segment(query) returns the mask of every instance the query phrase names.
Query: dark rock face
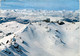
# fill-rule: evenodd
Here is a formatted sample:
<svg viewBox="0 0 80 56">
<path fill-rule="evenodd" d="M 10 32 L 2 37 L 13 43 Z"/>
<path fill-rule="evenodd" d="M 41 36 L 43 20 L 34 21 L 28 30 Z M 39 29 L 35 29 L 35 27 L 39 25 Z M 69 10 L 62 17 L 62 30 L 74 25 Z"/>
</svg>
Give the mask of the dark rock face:
<svg viewBox="0 0 80 56">
<path fill-rule="evenodd" d="M 61 23 L 57 23 L 60 25 L 66 24 L 63 22 L 59 22 Z"/>
<path fill-rule="evenodd" d="M 11 33 L 7 33 L 6 36 L 13 34 Z"/>
<path fill-rule="evenodd" d="M 45 19 L 47 20 L 42 20 L 45 22 L 50 22 L 50 18 Z"/>
<path fill-rule="evenodd" d="M 4 17 L 0 17 L 0 23 L 9 22 L 7 21 L 12 21 L 16 20 L 16 17 L 9 17 L 11 18 Z"/>
<path fill-rule="evenodd" d="M 27 19 L 26 20 L 20 19 L 19 19 L 15 21 L 17 21 L 19 23 L 23 24 L 27 24 L 31 21 Z"/>
<path fill-rule="evenodd" d="M 61 22 L 57 21 L 56 23 L 58 23 L 60 25 L 66 24 L 65 23 L 61 21 Z"/>
<path fill-rule="evenodd" d="M 72 22 L 72 21 L 73 20 L 67 18 L 63 19 L 63 21 Z"/>
<path fill-rule="evenodd" d="M 78 22 L 80 20 L 75 19 L 71 20 L 73 19 L 64 18 L 66 19 L 63 19 L 63 21 L 70 22 Z"/>
<path fill-rule="evenodd" d="M 0 31 L 0 33 L 3 33 L 3 31 Z"/>
</svg>

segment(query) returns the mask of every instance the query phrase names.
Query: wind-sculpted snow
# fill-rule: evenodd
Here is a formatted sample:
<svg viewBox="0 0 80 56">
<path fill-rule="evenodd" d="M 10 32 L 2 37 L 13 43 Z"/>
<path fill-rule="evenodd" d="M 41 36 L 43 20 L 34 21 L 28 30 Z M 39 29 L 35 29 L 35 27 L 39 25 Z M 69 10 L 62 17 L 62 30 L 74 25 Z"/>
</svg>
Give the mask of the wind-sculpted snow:
<svg viewBox="0 0 80 56">
<path fill-rule="evenodd" d="M 79 54 L 79 42 L 80 38 L 79 40 L 80 26 L 80 22 L 77 21 L 77 22 L 72 21 L 70 22 L 63 20 L 63 19 L 67 17 L 52 17 L 51 15 L 47 16 L 41 16 L 35 15 L 37 16 L 32 16 L 30 15 L 33 15 L 33 12 L 32 14 L 27 16 L 22 18 L 23 17 L 16 17 L 16 19 L 15 20 L 5 21 L 7 22 L 2 22 L 0 25 L 1 29 L 0 27 L 0 52 L 1 56 L 2 54 L 6 56 L 78 56 Z M 28 11 L 29 14 L 32 11 Z M 47 12 L 43 11 L 45 12 L 43 13 L 49 13 Z M 69 12 L 66 12 L 66 13 L 70 13 Z M 18 14 L 20 12 L 19 10 Z M 59 13 L 56 11 L 55 11 L 55 12 Z M 74 12 L 70 12 L 71 13 L 72 13 Z M 32 17 L 28 17 L 30 16 L 31 16 Z M 43 12 L 42 10 L 41 12 Z M 38 11 L 37 13 L 39 13 Z"/>
</svg>

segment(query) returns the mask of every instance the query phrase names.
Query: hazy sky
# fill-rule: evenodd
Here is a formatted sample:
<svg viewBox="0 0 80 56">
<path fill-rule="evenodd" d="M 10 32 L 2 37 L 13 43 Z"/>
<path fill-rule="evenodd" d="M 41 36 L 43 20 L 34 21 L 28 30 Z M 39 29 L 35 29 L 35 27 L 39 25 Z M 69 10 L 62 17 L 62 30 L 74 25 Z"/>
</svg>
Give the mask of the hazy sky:
<svg viewBox="0 0 80 56">
<path fill-rule="evenodd" d="M 2 7 L 0 8 L 5 9 L 40 9 L 53 10 L 78 10 L 79 8 L 79 0 L 7 0 L 5 1 L 6 2 L 2 1 Z"/>
</svg>

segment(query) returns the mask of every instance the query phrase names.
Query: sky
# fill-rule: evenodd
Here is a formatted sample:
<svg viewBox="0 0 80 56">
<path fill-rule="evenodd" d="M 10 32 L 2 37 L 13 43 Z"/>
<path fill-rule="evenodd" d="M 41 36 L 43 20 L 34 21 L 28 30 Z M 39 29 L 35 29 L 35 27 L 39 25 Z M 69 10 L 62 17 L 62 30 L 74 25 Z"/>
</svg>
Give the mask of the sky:
<svg viewBox="0 0 80 56">
<path fill-rule="evenodd" d="M 79 0 L 6 0 L 1 2 L 1 7 L 0 8 L 3 9 L 37 9 L 50 10 L 78 10 L 79 8 Z"/>
</svg>

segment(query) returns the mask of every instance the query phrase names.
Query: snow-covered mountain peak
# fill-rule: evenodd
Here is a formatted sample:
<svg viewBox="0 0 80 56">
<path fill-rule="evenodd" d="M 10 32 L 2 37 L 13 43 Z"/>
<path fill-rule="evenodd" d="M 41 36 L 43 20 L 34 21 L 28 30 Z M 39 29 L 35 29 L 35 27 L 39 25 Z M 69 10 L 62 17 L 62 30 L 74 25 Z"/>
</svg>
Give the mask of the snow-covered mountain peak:
<svg viewBox="0 0 80 56">
<path fill-rule="evenodd" d="M 78 22 L 78 16 L 73 20 L 72 18 L 71 20 L 73 13 L 74 15 L 76 14 L 70 11 L 70 12 L 65 11 L 67 12 L 61 11 L 55 11 L 55 14 L 54 11 L 46 11 L 48 12 L 42 11 L 34 11 L 34 12 L 29 10 L 27 13 L 27 10 L 23 10 L 22 13 L 20 12 L 21 10 L 18 13 L 18 10 L 4 10 L 7 12 L 4 14 L 4 13 L 0 15 L 8 15 L 6 16 L 8 17 L 1 17 L 0 20 L 0 28 L 1 26 L 0 31 L 0 54 L 6 56 L 78 56 L 79 52 L 79 42 L 78 42 L 80 39 L 79 40 L 80 26 L 80 22 Z M 65 15 L 64 15 L 65 13 L 69 13 Z M 23 11 L 26 11 L 25 14 Z M 66 16 L 71 15 L 68 17 Z M 9 12 L 10 11 L 12 12 Z"/>
</svg>

